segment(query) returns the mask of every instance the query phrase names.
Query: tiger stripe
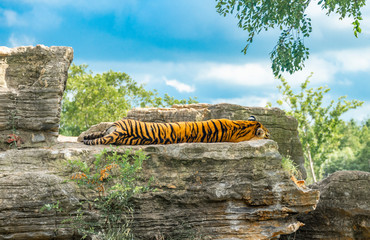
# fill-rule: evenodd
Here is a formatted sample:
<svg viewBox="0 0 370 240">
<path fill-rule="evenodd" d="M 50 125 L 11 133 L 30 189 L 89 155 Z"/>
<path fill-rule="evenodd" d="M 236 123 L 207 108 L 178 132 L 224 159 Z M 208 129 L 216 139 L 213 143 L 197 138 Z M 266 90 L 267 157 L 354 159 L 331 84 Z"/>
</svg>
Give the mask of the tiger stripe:
<svg viewBox="0 0 370 240">
<path fill-rule="evenodd" d="M 144 122 L 128 119 L 124 119 L 114 123 L 115 130 L 111 133 L 104 136 L 100 134 L 94 134 L 84 137 L 84 143 L 90 145 L 102 144 L 131 145 L 165 144 L 192 142 L 203 142 L 207 143 L 218 142 L 235 142 L 246 141 L 255 138 L 269 138 L 269 131 L 260 123 L 254 120 L 252 121 L 239 120 L 215 119 L 206 121 L 194 122 L 159 123 Z M 256 131 L 261 128 L 264 136 L 256 136 L 262 131 Z"/>
</svg>

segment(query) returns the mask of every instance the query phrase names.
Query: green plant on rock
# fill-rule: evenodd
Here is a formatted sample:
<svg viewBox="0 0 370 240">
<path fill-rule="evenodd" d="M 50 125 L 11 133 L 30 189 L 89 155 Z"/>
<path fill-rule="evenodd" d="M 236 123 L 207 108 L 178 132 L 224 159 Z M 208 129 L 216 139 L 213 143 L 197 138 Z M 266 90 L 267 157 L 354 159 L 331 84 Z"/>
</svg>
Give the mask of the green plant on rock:
<svg viewBox="0 0 370 240">
<path fill-rule="evenodd" d="M 57 212 L 61 212 L 64 210 L 60 207 L 59 203 L 60 205 L 59 199 L 56 203 L 52 203 L 46 204 L 39 210 L 42 212 L 46 210 L 50 211 L 55 210 Z"/>
<path fill-rule="evenodd" d="M 88 200 L 80 203 L 80 208 L 69 218 L 62 222 L 68 227 L 72 227 L 83 239 L 89 236 L 94 236 L 98 239 L 126 240 L 133 239 L 131 227 L 134 209 L 131 201 L 134 196 L 144 192 L 150 190 L 149 186 L 151 179 L 147 181 L 142 178 L 141 173 L 143 161 L 148 157 L 141 151 L 133 151 L 129 149 L 121 152 L 111 146 L 111 149 L 105 149 L 95 156 L 93 162 L 84 161 L 80 159 L 68 160 L 66 165 L 67 171 L 71 173 L 71 181 L 76 182 L 81 189 L 91 189 L 95 193 L 89 197 L 94 200 Z M 54 210 L 59 209 L 59 203 L 55 204 L 46 204 L 41 210 Z"/>
<path fill-rule="evenodd" d="M 44 205 L 40 210 L 40 212 L 42 212 L 46 210 L 49 211 L 54 211 L 55 216 L 58 216 L 63 210 L 61 206 L 60 207 L 60 202 L 59 200 L 55 203 L 49 203 Z M 54 226 L 54 234 L 57 235 L 58 233 L 59 228 L 58 227 L 57 221 L 55 219 Z"/>
<path fill-rule="evenodd" d="M 284 170 L 288 172 L 291 176 L 294 176 L 298 179 L 302 179 L 302 174 L 299 170 L 297 166 L 294 162 L 295 161 L 291 160 L 289 156 L 283 156 L 282 159 L 282 166 Z"/>
<path fill-rule="evenodd" d="M 105 239 L 109 236 L 110 239 L 133 239 L 130 229 L 130 225 L 132 220 L 133 208 L 131 201 L 132 197 L 149 189 L 149 185 L 140 185 L 139 180 L 143 162 L 147 157 L 141 150 L 134 153 L 130 150 L 121 153 L 113 149 L 110 150 L 104 149 L 101 153 L 97 154 L 92 165 L 80 160 L 69 160 L 68 165 L 73 172 L 71 179 L 77 182 L 79 186 L 86 187 L 95 191 L 98 195 L 94 200 L 88 203 L 89 211 L 98 212 L 99 218 L 91 221 L 84 221 L 83 216 L 79 215 L 79 226 L 78 231 L 85 236 L 93 234 Z"/>
</svg>

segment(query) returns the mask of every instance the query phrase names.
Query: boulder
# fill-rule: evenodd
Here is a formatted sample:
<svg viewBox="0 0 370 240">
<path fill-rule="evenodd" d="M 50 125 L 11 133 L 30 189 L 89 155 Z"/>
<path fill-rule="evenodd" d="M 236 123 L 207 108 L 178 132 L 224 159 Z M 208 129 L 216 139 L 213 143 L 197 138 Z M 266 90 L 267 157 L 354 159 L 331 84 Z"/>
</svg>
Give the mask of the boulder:
<svg viewBox="0 0 370 240">
<path fill-rule="evenodd" d="M 7 141 L 10 134 L 15 134 L 21 140 L 17 143 L 24 147 L 35 147 L 46 146 L 56 142 L 58 134 L 60 118 L 60 105 L 62 97 L 66 84 L 68 74 L 68 70 L 73 58 L 73 49 L 69 47 L 46 47 L 38 44 L 36 47 L 22 47 L 12 48 L 0 47 L 0 150 L 9 148 Z"/>
<path fill-rule="evenodd" d="M 325 179 L 309 187 L 320 191 L 320 199 L 316 209 L 308 214 L 301 215 L 299 218 L 305 225 L 296 232 L 290 236 L 285 236 L 280 239 L 284 239 L 310 239 L 370 239 L 370 173 L 358 171 L 341 171 L 334 173 Z"/>
<path fill-rule="evenodd" d="M 270 239 L 296 231 L 303 224 L 295 218 L 299 214 L 311 211 L 315 208 L 319 195 L 317 190 L 298 187 L 281 167 L 281 157 L 277 149 L 277 144 L 271 140 L 258 140 L 239 143 L 190 143 L 166 145 L 132 146 L 134 150 L 142 149 L 150 158 L 144 162 L 143 171 L 145 177 L 154 177 L 153 187 L 156 191 L 143 194 L 134 199 L 136 211 L 132 230 L 138 239 L 163 239 L 160 237 L 179 237 L 176 239 L 186 239 L 187 234 L 196 234 L 212 239 Z M 108 146 L 88 146 L 76 142 L 72 143 L 60 143 L 48 148 L 10 150 L 0 153 L 0 239 L 70 239 L 75 236 L 70 226 L 60 223 L 75 212 L 79 202 L 85 200 L 89 195 L 79 190 L 73 182 L 66 182 L 72 173 L 65 171 L 63 163 L 70 159 L 80 158 L 91 162 L 94 155 Z M 41 212 L 40 210 L 44 204 L 55 203 L 59 201 L 63 212 L 52 211 Z M 129 146 L 119 146 L 116 151 L 123 153 Z"/>
<path fill-rule="evenodd" d="M 245 107 L 240 105 L 221 103 L 223 104 L 201 104 L 179 105 L 175 105 L 170 108 L 140 108 L 134 109 L 128 112 L 127 118 L 150 122 L 167 122 L 190 121 L 202 121 L 212 119 L 220 119 L 222 118 L 234 120 L 246 120 L 252 115 L 266 127 L 269 129 L 271 135 L 271 139 L 277 142 L 280 154 L 284 156 L 289 156 L 297 166 L 302 175 L 301 178 L 306 179 L 307 174 L 304 165 L 304 159 L 301 142 L 300 142 L 297 129 L 298 123 L 296 119 L 290 116 L 286 116 L 285 112 L 278 108 Z"/>
</svg>

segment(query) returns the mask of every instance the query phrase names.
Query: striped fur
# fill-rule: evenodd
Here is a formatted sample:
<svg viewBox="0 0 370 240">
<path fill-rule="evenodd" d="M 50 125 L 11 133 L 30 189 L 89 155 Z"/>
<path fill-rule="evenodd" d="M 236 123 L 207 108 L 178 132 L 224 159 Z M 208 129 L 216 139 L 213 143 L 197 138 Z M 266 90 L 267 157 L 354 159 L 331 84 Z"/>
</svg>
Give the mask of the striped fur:
<svg viewBox="0 0 370 240">
<path fill-rule="evenodd" d="M 253 139 L 258 139 L 269 138 L 269 131 L 258 122 L 252 119 L 252 121 L 220 119 L 196 122 L 157 123 L 144 122 L 128 119 L 124 119 L 114 123 L 112 127 L 107 132 L 89 135 L 84 138 L 84 143 L 88 145 L 104 144 L 127 145 L 169 144 L 191 142 L 203 142 L 207 143 L 218 142 L 236 142 L 245 141 Z"/>
</svg>

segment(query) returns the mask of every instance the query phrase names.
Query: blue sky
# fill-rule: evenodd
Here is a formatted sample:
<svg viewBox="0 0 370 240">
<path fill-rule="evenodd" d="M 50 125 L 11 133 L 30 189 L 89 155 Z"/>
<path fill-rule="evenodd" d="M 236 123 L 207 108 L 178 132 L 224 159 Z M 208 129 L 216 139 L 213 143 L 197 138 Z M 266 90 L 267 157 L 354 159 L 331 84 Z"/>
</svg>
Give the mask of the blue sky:
<svg viewBox="0 0 370 240">
<path fill-rule="evenodd" d="M 74 64 L 88 64 L 91 70 L 97 73 L 110 70 L 125 72 L 138 82 L 145 83 L 147 89 L 157 89 L 160 94 L 167 93 L 180 99 L 196 96 L 200 102 L 211 103 L 229 102 L 247 106 L 265 106 L 268 101 L 274 104 L 280 96 L 276 87 L 280 81 L 274 79 L 270 66 L 269 53 L 273 48 L 278 38 L 278 31 L 264 32 L 257 37 L 246 55 L 241 53 L 247 37 L 247 33 L 237 28 L 237 21 L 234 16 L 222 17 L 216 12 L 214 0 L 88 0 L 0 0 L 0 45 L 10 47 L 41 44 L 48 46 L 58 45 L 74 47 Z M 305 42 L 310 49 L 310 57 L 304 70 L 292 75 L 284 75 L 295 89 L 312 71 L 311 87 L 327 85 L 331 90 L 327 100 L 336 99 L 340 96 L 347 95 L 349 99 L 365 100 L 364 106 L 345 115 L 345 119 L 354 118 L 360 121 L 370 116 L 370 5 L 363 8 L 362 34 L 356 39 L 352 33 L 351 19 L 338 20 L 336 15 L 327 16 L 313 0 L 307 12 L 312 19 L 313 31 L 310 38 Z"/>
</svg>

